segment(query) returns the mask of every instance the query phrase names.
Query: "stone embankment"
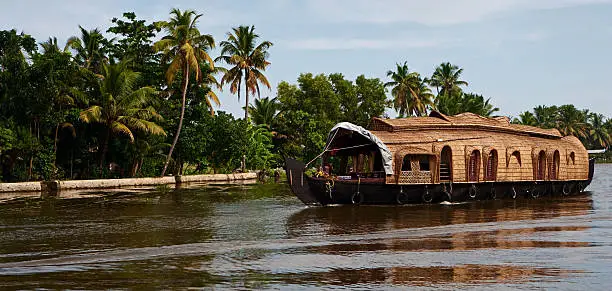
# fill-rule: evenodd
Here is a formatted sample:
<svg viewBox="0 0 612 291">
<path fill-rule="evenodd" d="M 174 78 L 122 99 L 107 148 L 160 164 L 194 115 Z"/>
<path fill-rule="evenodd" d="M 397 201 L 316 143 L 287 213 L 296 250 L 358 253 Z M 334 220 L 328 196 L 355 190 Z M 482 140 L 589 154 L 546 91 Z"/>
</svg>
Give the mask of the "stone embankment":
<svg viewBox="0 0 612 291">
<path fill-rule="evenodd" d="M 257 179 L 257 173 L 251 173 L 221 174 L 204 175 L 172 176 L 165 177 L 147 178 L 106 179 L 88 180 L 50 181 L 13 183 L 0 183 L 0 193 L 31 192 L 42 192 L 44 194 L 48 193 L 52 194 L 67 190 L 76 190 L 95 189 L 130 188 L 144 186 L 169 185 L 173 184 L 178 185 L 185 183 L 200 183 L 223 182 L 223 183 L 244 181 Z"/>
</svg>

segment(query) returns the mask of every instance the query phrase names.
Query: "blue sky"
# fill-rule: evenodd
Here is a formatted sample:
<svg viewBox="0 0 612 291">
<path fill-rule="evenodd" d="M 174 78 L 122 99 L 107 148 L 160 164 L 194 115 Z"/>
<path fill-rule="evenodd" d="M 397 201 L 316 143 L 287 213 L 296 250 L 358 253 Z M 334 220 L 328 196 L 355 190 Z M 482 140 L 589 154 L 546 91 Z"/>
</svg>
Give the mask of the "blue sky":
<svg viewBox="0 0 612 291">
<path fill-rule="evenodd" d="M 135 11 L 138 17 L 152 21 L 167 19 L 170 8 L 192 9 L 204 14 L 199 25 L 200 31 L 212 34 L 218 43 L 232 27 L 243 24 L 256 26 L 256 31 L 265 39 L 273 42 L 267 75 L 273 87 L 272 91 L 262 90 L 262 96 L 275 96 L 275 86 L 282 80 L 293 82 L 302 72 L 323 73 L 340 72 L 352 79 L 361 74 L 385 80 L 385 72 L 399 62 L 407 61 L 411 69 L 429 76 L 437 64 L 447 61 L 464 68 L 463 79 L 469 82 L 467 90 L 490 97 L 493 104 L 501 108 L 501 114 L 514 116 L 539 104 L 571 104 L 612 116 L 612 57 L 612 0 L 438 0 L 422 1 L 400 0 L 259 0 L 205 1 L 176 0 L 171 2 L 115 0 L 105 1 L 23 1 L 4 2 L 0 11 L 0 29 L 16 28 L 34 36 L 40 42 L 55 35 L 62 44 L 71 35 L 78 35 L 78 27 L 107 29 L 111 19 L 126 11 Z M 222 104 L 220 109 L 242 117 L 242 102 L 225 90 L 220 95 Z"/>
</svg>

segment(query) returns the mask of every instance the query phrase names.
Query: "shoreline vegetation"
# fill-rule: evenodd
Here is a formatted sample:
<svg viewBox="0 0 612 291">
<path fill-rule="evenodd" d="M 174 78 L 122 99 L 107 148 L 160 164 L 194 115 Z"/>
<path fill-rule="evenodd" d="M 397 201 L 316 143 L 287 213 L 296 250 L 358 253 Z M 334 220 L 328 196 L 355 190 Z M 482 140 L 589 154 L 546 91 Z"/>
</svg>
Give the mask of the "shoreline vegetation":
<svg viewBox="0 0 612 291">
<path fill-rule="evenodd" d="M 328 131 L 338 122 L 347 121 L 366 127 L 373 117 L 386 117 L 386 110 L 392 108 L 402 117 L 423 116 L 434 110 L 449 115 L 470 112 L 489 117 L 495 116 L 499 109 L 480 93 L 466 92 L 469 82 L 461 79 L 463 69 L 448 62 L 438 65 L 430 77 L 409 70 L 407 62 L 396 64 L 384 80 L 361 75 L 351 81 L 340 73 L 326 74 L 301 73 L 293 84 L 283 80 L 276 88 L 276 97 L 267 97 L 272 88 L 266 76 L 270 65 L 269 50 L 274 44 L 258 34 L 254 26 L 234 26 L 223 36 L 207 35 L 198 22 L 203 15 L 191 10 L 172 9 L 167 20 L 141 20 L 132 11 L 112 19 L 105 31 L 78 25 L 80 33 L 61 45 L 54 36 L 42 42 L 15 29 L 0 31 L 0 182 L 160 177 L 200 174 L 222 174 L 260 170 L 268 172 L 283 165 L 283 157 L 288 156 L 311 161 L 324 147 Z M 600 114 L 571 105 L 551 106 L 542 105 L 510 118 L 512 122 L 546 128 L 557 128 L 563 135 L 576 135 L 588 149 L 609 148 L 611 142 L 612 120 Z M 223 102 L 216 94 L 226 89 L 246 105 L 243 119 L 215 109 Z M 612 162 L 612 155 L 608 152 L 597 157 L 600 162 Z"/>
</svg>

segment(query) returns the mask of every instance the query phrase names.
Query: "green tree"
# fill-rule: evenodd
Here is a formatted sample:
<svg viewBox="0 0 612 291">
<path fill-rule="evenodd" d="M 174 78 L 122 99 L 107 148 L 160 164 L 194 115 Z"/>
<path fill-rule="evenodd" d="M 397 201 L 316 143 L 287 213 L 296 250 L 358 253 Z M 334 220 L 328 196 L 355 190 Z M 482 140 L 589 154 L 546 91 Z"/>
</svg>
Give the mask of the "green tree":
<svg viewBox="0 0 612 291">
<path fill-rule="evenodd" d="M 276 117 L 279 112 L 280 105 L 277 98 L 273 98 L 265 97 L 266 98 L 255 99 L 254 105 L 250 105 L 249 109 L 253 123 L 257 125 L 265 125 L 271 128 L 273 127 Z"/>
<path fill-rule="evenodd" d="M 526 125 L 533 126 L 538 126 L 537 121 L 534 114 L 533 113 L 529 111 L 524 111 L 526 112 L 521 113 L 517 119 L 516 117 L 513 121 L 513 123 Z"/>
<path fill-rule="evenodd" d="M 36 51 L 36 40 L 29 35 L 23 33 L 19 34 L 14 29 L 9 31 L 0 31 L 0 117 L 19 116 L 18 113 L 22 113 L 27 104 L 23 102 L 25 98 L 27 83 L 29 81 L 28 72 L 28 64 L 26 61 L 26 54 L 30 55 Z"/>
<path fill-rule="evenodd" d="M 396 63 L 396 71 L 388 71 L 387 76 L 391 78 L 391 81 L 385 83 L 385 86 L 392 87 L 391 92 L 394 99 L 393 101 L 395 110 L 398 112 L 400 117 L 406 116 L 406 114 L 410 115 L 421 116 L 427 114 L 427 109 L 431 107 L 433 96 L 430 91 L 426 86 L 424 81 L 417 72 L 410 72 L 410 71 L 406 62 L 401 65 Z"/>
<path fill-rule="evenodd" d="M 408 108 L 418 116 L 426 115 L 428 110 L 429 109 L 434 107 L 434 101 L 435 96 L 431 93 L 431 89 L 427 85 L 427 80 L 424 80 L 419 77 L 418 82 L 412 91 L 412 97 L 409 101 Z"/>
<path fill-rule="evenodd" d="M 5 124 L 0 120 L 0 165 L 4 165 L 5 157 L 4 153 L 10 151 L 13 147 L 14 143 L 15 143 L 17 138 L 13 131 Z M 0 171 L 0 181 L 4 181 L 4 171 Z"/>
<path fill-rule="evenodd" d="M 489 117 L 493 115 L 494 113 L 499 111 L 499 108 L 495 107 L 490 102 L 490 98 L 485 99 L 482 95 L 472 93 L 463 94 L 463 97 L 466 108 L 465 109 L 466 112 L 471 112 L 482 116 Z"/>
<path fill-rule="evenodd" d="M 129 63 L 129 68 L 142 74 L 140 81 L 143 86 L 163 86 L 163 71 L 160 65 L 160 56 L 155 51 L 153 47 L 153 41 L 156 36 L 161 30 L 161 26 L 156 23 L 148 23 L 144 20 L 140 20 L 136 18 L 136 14 L 132 12 L 127 12 L 122 14 L 122 18 L 112 18 L 113 26 L 109 27 L 107 32 L 117 35 L 117 40 L 109 49 L 109 54 L 111 58 L 117 61 L 125 61 Z"/>
<path fill-rule="evenodd" d="M 154 138 L 148 139 L 144 137 L 139 137 L 135 136 L 134 142 L 128 144 L 127 152 L 132 159 L 130 174 L 131 177 L 138 176 L 152 176 L 157 174 L 157 172 L 149 171 L 143 173 L 143 169 L 148 168 L 144 161 L 155 161 L 163 163 L 166 157 L 165 153 L 171 144 L 166 143 L 165 144 L 161 138 Z"/>
<path fill-rule="evenodd" d="M 231 66 L 224 74 L 221 80 L 221 85 L 230 83 L 230 91 L 232 94 L 237 93 L 239 100 L 241 83 L 245 85 L 245 120 L 248 120 L 249 108 L 249 93 L 260 95 L 260 84 L 262 84 L 270 89 L 271 87 L 264 73 L 267 66 L 271 64 L 267 59 L 269 55 L 268 50 L 273 44 L 268 41 L 263 41 L 257 45 L 259 35 L 254 32 L 255 27 L 241 26 L 232 29 L 233 33 L 229 32 L 226 40 L 220 43 L 221 50 L 221 54 L 216 60 L 221 61 Z"/>
<path fill-rule="evenodd" d="M 45 54 L 49 55 L 61 53 L 61 52 L 68 53 L 68 51 L 66 48 L 62 51 L 59 47 L 58 42 L 56 37 L 50 37 L 47 41 L 40 43 L 40 45 L 42 49 L 42 53 Z"/>
<path fill-rule="evenodd" d="M 283 81 L 278 85 L 277 92 L 281 113 L 277 118 L 276 134 L 274 139 L 275 149 L 280 155 L 296 157 L 308 160 L 318 155 L 324 146 L 329 130 L 338 122 L 347 121 L 363 126 L 367 126 L 372 118 L 382 116 L 389 103 L 385 94 L 385 85 L 379 79 L 360 76 L 353 82 L 345 79 L 342 74 L 332 74 L 328 76 L 321 74 L 316 76 L 310 73 L 300 75 L 295 85 Z"/>
<path fill-rule="evenodd" d="M 229 172 L 240 167 L 242 157 L 248 150 L 248 141 L 249 137 L 247 133 L 247 123 L 243 120 L 237 120 L 230 114 L 219 112 L 216 116 L 210 119 L 209 125 L 207 126 L 210 138 L 208 142 L 209 145 L 206 150 L 206 155 L 215 173 L 224 172 Z"/>
<path fill-rule="evenodd" d="M 438 95 L 449 95 L 456 90 L 460 90 L 460 86 L 466 86 L 469 84 L 467 82 L 460 79 L 463 69 L 455 65 L 452 65 L 450 62 L 446 62 L 439 65 L 435 70 L 429 82 L 430 85 L 436 88 Z"/>
<path fill-rule="evenodd" d="M 349 121 L 360 126 L 367 127 L 373 117 L 379 117 L 383 116 L 385 109 L 389 107 L 391 103 L 387 100 L 385 84 L 379 78 L 367 78 L 363 75 L 358 76 L 355 81 L 345 80 L 343 74 L 331 74 L 329 77 L 335 92 L 340 102 L 340 107 L 342 114 L 341 121 Z"/>
<path fill-rule="evenodd" d="M 76 62 L 82 67 L 97 73 L 101 72 L 102 66 L 103 64 L 109 62 L 106 55 L 107 49 L 105 45 L 110 42 L 104 38 L 99 29 L 87 30 L 80 26 L 79 27 L 81 34 L 80 38 L 76 36 L 73 36 L 68 39 L 66 45 L 66 49 L 70 48 L 76 53 L 75 58 Z"/>
<path fill-rule="evenodd" d="M 36 104 L 39 106 L 32 106 L 34 110 L 31 115 L 39 118 L 43 118 L 45 122 L 54 126 L 53 148 L 54 164 L 56 164 L 57 156 L 57 150 L 59 133 L 62 128 L 71 131 L 73 138 L 76 134 L 73 124 L 66 121 L 69 109 L 78 105 L 86 105 L 88 102 L 86 94 L 76 87 L 77 77 L 79 70 L 70 53 L 66 50 L 60 50 L 56 38 L 49 38 L 46 42 L 40 43 L 43 50 L 42 54 L 37 53 L 32 56 L 32 63 L 30 67 L 31 84 L 37 89 L 34 98 L 41 98 L 33 100 L 32 104 Z"/>
<path fill-rule="evenodd" d="M 588 115 L 590 129 L 588 133 L 590 141 L 593 143 L 593 146 L 600 146 L 606 148 L 610 146 L 611 138 L 608 128 L 606 126 L 605 115 L 593 113 Z"/>
<path fill-rule="evenodd" d="M 121 134 L 127 136 L 132 143 L 134 140 L 133 130 L 143 131 L 142 132 L 160 135 L 165 135 L 163 128 L 151 120 L 162 120 L 162 118 L 157 112 L 151 103 L 152 96 L 156 93 L 155 89 L 148 87 L 134 88 L 134 84 L 139 77 L 139 73 L 128 70 L 125 63 L 119 63 L 112 65 L 104 64 L 102 70 L 101 78 L 99 82 L 99 90 L 101 95 L 99 100 L 94 101 L 95 104 L 80 113 L 80 119 L 87 123 L 99 123 L 104 125 L 106 129 L 106 134 L 103 141 L 99 167 L 100 167 L 100 174 L 105 164 L 105 157 L 107 152 L 110 139 L 115 135 Z"/>
<path fill-rule="evenodd" d="M 265 125 L 256 125 L 256 126 L 249 124 L 247 128 L 248 142 L 246 157 L 247 166 L 252 169 L 265 169 L 269 168 L 274 157 L 271 151 L 273 147 L 272 144 L 272 135 L 269 130 Z"/>
<path fill-rule="evenodd" d="M 536 126 L 544 128 L 557 128 L 557 121 L 559 117 L 559 108 L 556 106 L 547 106 L 541 105 L 534 108 L 533 110 L 536 121 Z"/>
<path fill-rule="evenodd" d="M 147 24 L 145 20 L 137 20 L 134 12 L 126 12 L 122 14 L 123 19 L 114 17 L 111 21 L 115 25 L 108 28 L 107 32 L 122 36 L 113 47 L 110 48 L 110 55 L 117 60 L 128 60 L 132 63 L 141 66 L 151 61 L 154 57 L 155 52 L 153 49 L 153 39 L 161 29 L 160 25 L 151 24 Z"/>
<path fill-rule="evenodd" d="M 587 136 L 588 124 L 585 122 L 586 118 L 584 113 L 574 107 L 574 105 L 563 105 L 558 108 L 558 118 L 556 122 L 556 128 L 564 135 L 573 135 L 579 138 L 583 138 Z"/>
<path fill-rule="evenodd" d="M 170 14 L 173 15 L 168 22 L 160 22 L 160 25 L 166 30 L 167 35 L 153 45 L 156 51 L 163 51 L 164 55 L 164 60 L 169 60 L 170 64 L 166 72 L 166 79 L 169 87 L 171 86 L 177 73 L 182 72 L 182 100 L 181 111 L 178 126 L 165 163 L 160 176 L 164 176 L 180 135 L 185 113 L 186 99 L 190 72 L 193 71 L 198 82 L 202 80 L 202 75 L 200 65 L 200 61 L 206 61 L 212 69 L 215 64 L 208 54 L 207 50 L 214 47 L 214 40 L 211 35 L 201 34 L 196 25 L 198 20 L 202 15 L 190 10 L 182 12 L 178 9 L 173 9 Z"/>
<path fill-rule="evenodd" d="M 494 113 L 499 111 L 499 108 L 493 106 L 490 102 L 490 98 L 486 99 L 481 95 L 472 93 L 464 93 L 460 91 L 455 91 L 449 95 L 441 95 L 436 98 L 436 107 L 439 112 L 448 115 L 454 115 L 466 112 L 469 112 L 488 117 L 492 116 Z"/>
<path fill-rule="evenodd" d="M 612 118 L 608 118 L 604 124 L 604 126 L 603 126 L 606 130 L 606 131 L 610 137 L 608 144 L 608 147 L 609 149 L 611 145 L 612 147 Z"/>
</svg>

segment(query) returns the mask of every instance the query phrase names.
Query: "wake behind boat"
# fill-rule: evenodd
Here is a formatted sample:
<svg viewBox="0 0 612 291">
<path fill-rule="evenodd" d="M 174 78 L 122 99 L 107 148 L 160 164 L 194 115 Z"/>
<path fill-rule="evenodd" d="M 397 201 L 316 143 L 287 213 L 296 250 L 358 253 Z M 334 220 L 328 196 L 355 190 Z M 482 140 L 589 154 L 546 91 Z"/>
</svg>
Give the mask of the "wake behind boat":
<svg viewBox="0 0 612 291">
<path fill-rule="evenodd" d="M 286 168 L 288 181 L 294 194 L 303 202 L 310 205 L 347 204 L 390 204 L 427 203 L 445 201 L 464 201 L 472 199 L 533 198 L 551 194 L 569 195 L 582 192 L 592 181 L 595 160 L 589 160 L 588 153 L 580 141 L 574 136 L 562 136 L 557 129 L 546 129 L 510 123 L 507 117 L 488 118 L 471 113 L 449 116 L 433 111 L 428 117 L 418 117 L 399 119 L 373 118 L 370 130 L 347 122 L 337 124 L 329 133 L 326 145 L 320 156 L 322 162 L 314 170 L 306 171 L 309 165 L 290 158 L 286 159 Z"/>
</svg>

